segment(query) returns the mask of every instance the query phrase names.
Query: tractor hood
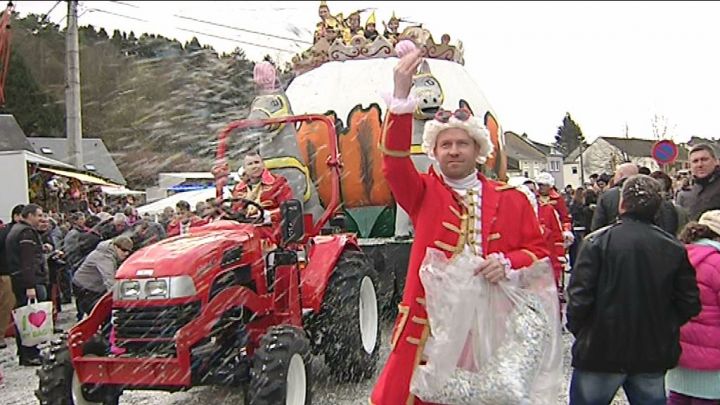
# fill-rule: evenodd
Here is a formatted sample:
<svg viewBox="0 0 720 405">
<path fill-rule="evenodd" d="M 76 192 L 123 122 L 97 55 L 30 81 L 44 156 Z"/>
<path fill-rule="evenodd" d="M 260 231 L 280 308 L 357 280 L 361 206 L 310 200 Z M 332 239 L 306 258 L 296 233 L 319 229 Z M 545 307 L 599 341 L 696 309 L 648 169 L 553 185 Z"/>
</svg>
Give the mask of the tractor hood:
<svg viewBox="0 0 720 405">
<path fill-rule="evenodd" d="M 220 264 L 221 257 L 226 250 L 240 246 L 245 246 L 257 239 L 255 226 L 248 224 L 243 224 L 232 221 L 219 221 L 199 228 L 191 228 L 190 234 L 169 238 L 144 248 L 134 253 L 121 265 L 116 274 L 116 279 L 152 278 L 189 275 L 195 278 L 198 272 Z"/>
</svg>

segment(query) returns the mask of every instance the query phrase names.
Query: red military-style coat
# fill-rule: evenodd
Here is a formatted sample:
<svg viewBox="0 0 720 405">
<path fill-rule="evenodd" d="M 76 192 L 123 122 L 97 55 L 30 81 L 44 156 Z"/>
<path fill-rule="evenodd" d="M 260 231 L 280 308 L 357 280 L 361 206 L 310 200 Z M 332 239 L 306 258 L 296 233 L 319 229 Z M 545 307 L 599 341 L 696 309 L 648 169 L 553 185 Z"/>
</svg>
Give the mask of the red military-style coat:
<svg viewBox="0 0 720 405">
<path fill-rule="evenodd" d="M 540 196 L 537 201 L 541 204 L 549 204 L 553 206 L 557 212 L 559 216 L 563 231 L 568 231 L 572 232 L 573 229 L 572 224 L 572 218 L 570 214 L 564 199 L 555 189 L 551 189 L 548 196 Z"/>
<path fill-rule="evenodd" d="M 286 178 L 282 176 L 273 175 L 269 170 L 265 169 L 262 174 L 259 185 L 260 189 L 255 188 L 242 181 L 237 184 L 232 192 L 233 197 L 249 199 L 258 203 L 263 207 L 263 209 L 269 212 L 273 223 L 279 223 L 281 219 L 280 206 L 283 202 L 293 198 L 292 190 Z M 234 208 L 239 209 L 243 207 L 239 204 Z"/>
<path fill-rule="evenodd" d="M 538 218 L 541 226 L 543 237 L 550 252 L 550 260 L 552 265 L 556 283 L 558 283 L 564 269 L 564 265 L 566 261 L 565 254 L 563 231 L 559 216 L 555 208 L 552 204 L 539 202 L 538 207 Z"/>
<path fill-rule="evenodd" d="M 383 170 L 396 201 L 407 211 L 414 225 L 415 237 L 410 256 L 405 287 L 391 339 L 391 353 L 369 399 L 372 405 L 386 405 L 424 404 L 408 391 L 414 368 L 423 361 L 422 354 L 426 340 L 431 333 L 425 308 L 425 293 L 419 277 L 419 269 L 428 248 L 439 248 L 449 257 L 462 251 L 466 243 L 473 244 L 480 238 L 483 254 L 502 252 L 510 261 L 513 269 L 521 269 L 548 255 L 537 218 L 526 196 L 514 188 L 490 180 L 481 175 L 481 215 L 482 229 L 475 229 L 476 220 L 474 210 L 468 210 L 462 197 L 454 191 L 432 170 L 427 174 L 418 173 L 410 157 L 412 124 L 413 120 L 412 114 L 388 114 L 383 131 L 380 148 L 383 153 Z"/>
</svg>

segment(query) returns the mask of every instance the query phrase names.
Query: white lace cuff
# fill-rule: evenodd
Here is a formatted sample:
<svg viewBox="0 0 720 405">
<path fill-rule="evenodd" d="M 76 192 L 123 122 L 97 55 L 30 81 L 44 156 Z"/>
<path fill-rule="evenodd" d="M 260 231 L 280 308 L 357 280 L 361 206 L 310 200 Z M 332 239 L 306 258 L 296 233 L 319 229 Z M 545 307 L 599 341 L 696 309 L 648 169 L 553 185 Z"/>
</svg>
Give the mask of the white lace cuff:
<svg viewBox="0 0 720 405">
<path fill-rule="evenodd" d="M 383 92 L 381 96 L 385 102 L 390 112 L 397 115 L 406 114 L 412 113 L 415 109 L 417 105 L 417 100 L 413 95 L 409 95 L 407 99 L 403 99 L 395 98 L 391 93 Z"/>
</svg>

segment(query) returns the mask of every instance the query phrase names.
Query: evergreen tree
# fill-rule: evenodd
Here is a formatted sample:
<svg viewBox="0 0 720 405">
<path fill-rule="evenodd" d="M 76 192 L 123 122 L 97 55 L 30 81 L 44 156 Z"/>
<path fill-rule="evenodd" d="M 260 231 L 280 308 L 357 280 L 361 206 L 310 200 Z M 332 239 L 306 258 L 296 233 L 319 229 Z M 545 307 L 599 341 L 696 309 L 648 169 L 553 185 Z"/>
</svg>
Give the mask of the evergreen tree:
<svg viewBox="0 0 720 405">
<path fill-rule="evenodd" d="M 11 53 L 8 74 L 5 87 L 6 103 L 0 110 L 4 114 L 12 114 L 27 136 L 48 136 L 59 137 L 64 136 L 65 130 L 64 114 L 59 104 L 49 95 L 43 91 L 34 79 L 32 74 L 19 52 L 13 49 Z"/>
<path fill-rule="evenodd" d="M 568 111 L 563 119 L 563 123 L 558 129 L 557 135 L 555 137 L 556 140 L 555 145 L 556 149 L 562 153 L 566 157 L 573 151 L 581 145 L 587 146 L 585 139 L 579 126 L 572 118 Z"/>
</svg>

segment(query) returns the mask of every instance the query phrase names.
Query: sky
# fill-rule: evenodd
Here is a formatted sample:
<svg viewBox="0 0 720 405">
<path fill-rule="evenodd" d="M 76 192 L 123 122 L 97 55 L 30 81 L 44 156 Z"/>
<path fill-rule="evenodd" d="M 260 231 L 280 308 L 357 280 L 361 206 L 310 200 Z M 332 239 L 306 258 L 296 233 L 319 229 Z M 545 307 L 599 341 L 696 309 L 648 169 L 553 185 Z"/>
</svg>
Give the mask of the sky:
<svg viewBox="0 0 720 405">
<path fill-rule="evenodd" d="M 677 142 L 685 142 L 692 136 L 715 138 L 720 136 L 720 86 L 719 25 L 720 2 L 506 2 L 328 1 L 331 12 L 348 14 L 355 9 L 375 8 L 379 30 L 393 11 L 401 18 L 422 23 L 438 38 L 444 33 L 449 33 L 453 41 L 462 40 L 465 51 L 465 67 L 481 88 L 505 130 L 528 134 L 531 139 L 551 144 L 565 114 L 569 112 L 590 143 L 599 136 L 626 136 L 654 139 L 653 121 Z M 250 59 L 259 60 L 268 53 L 282 63 L 309 45 L 300 41 L 311 41 L 319 2 L 212 2 L 80 1 L 79 24 L 105 28 L 111 34 L 114 29 L 158 34 L 185 42 L 194 36 L 218 50 L 228 52 L 238 46 L 244 49 Z M 54 1 L 14 1 L 19 15 L 48 13 L 51 21 L 65 26 L 66 4 L 62 1 L 53 9 Z M 237 30 L 230 27 L 297 39 L 292 41 Z M 187 17 L 215 23 L 209 24 L 188 20 Z M 368 11 L 362 14 L 363 24 L 369 15 Z M 265 46 L 248 45 L 239 41 Z"/>
</svg>

